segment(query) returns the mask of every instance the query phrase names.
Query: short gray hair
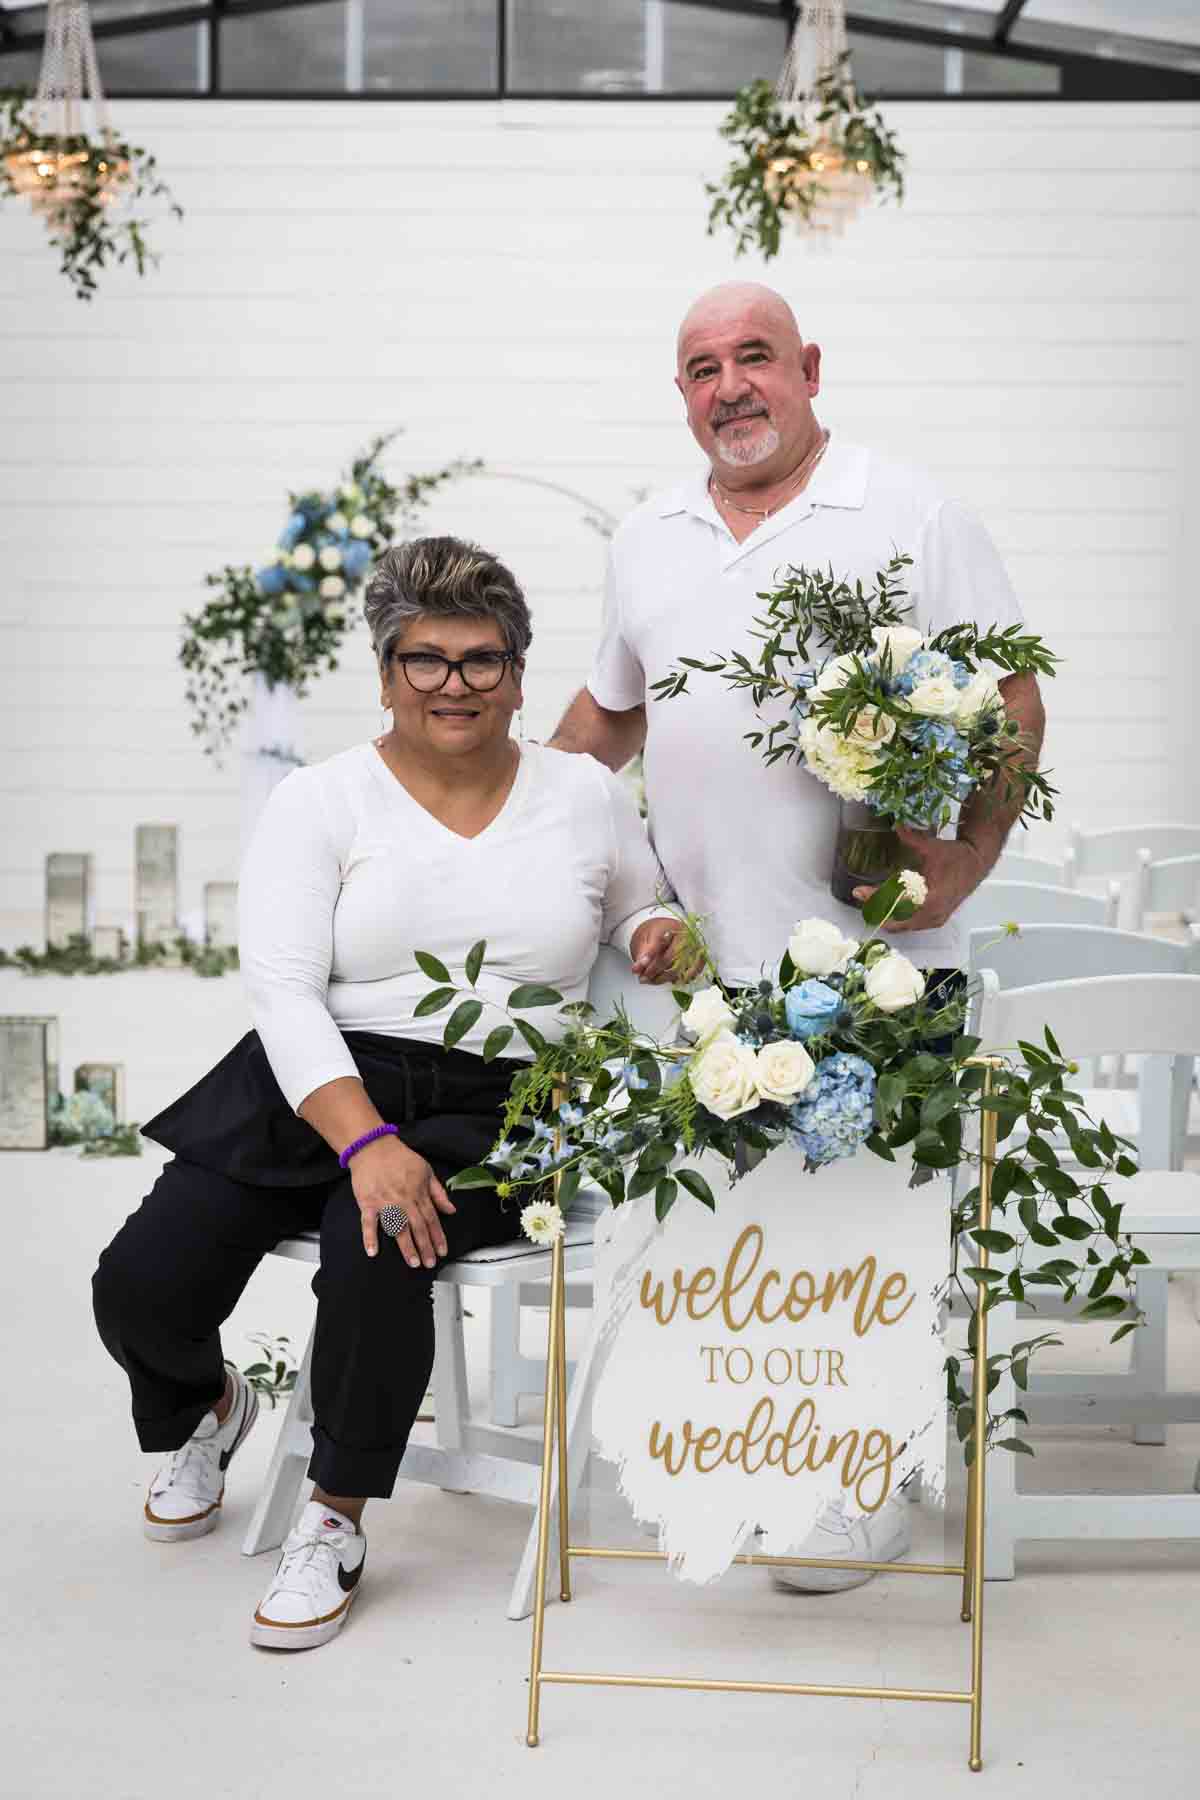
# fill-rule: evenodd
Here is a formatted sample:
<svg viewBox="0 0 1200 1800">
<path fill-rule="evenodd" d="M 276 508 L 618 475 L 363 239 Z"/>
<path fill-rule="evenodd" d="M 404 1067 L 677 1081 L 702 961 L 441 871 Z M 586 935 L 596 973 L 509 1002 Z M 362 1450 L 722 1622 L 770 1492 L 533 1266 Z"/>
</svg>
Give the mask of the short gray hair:
<svg viewBox="0 0 1200 1800">
<path fill-rule="evenodd" d="M 532 640 L 531 620 L 525 597 L 514 576 L 499 559 L 473 542 L 449 536 L 419 538 L 390 547 L 377 562 L 367 585 L 363 610 L 381 671 L 409 623 L 419 616 L 490 618 L 499 624 L 507 651 L 522 659 Z"/>
</svg>

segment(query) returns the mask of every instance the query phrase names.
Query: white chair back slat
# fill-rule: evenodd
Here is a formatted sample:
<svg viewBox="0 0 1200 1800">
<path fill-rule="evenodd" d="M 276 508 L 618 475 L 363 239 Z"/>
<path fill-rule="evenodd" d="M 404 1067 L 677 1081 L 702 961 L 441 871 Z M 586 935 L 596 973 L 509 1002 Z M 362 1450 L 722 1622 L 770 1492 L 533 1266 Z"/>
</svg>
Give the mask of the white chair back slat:
<svg viewBox="0 0 1200 1800">
<path fill-rule="evenodd" d="M 992 874 L 997 880 L 1036 883 L 1044 885 L 1074 887 L 1076 879 L 1073 857 L 1069 851 L 1061 863 L 1005 850 L 995 864 Z"/>
<path fill-rule="evenodd" d="M 1077 879 L 1087 880 L 1099 877 L 1128 875 L 1135 869 L 1140 852 L 1146 851 L 1153 862 L 1200 854 L 1200 826 L 1174 823 L 1151 823 L 1086 832 L 1078 823 L 1072 826 L 1070 842 Z"/>
<path fill-rule="evenodd" d="M 962 903 L 955 918 L 971 932 L 984 927 L 999 928 L 1011 923 L 1023 926 L 1043 925 L 1116 927 L 1120 893 L 1117 882 L 1110 883 L 1108 894 L 1102 897 L 1086 894 L 1065 886 L 990 877 Z"/>
<path fill-rule="evenodd" d="M 1126 909 L 1129 929 L 1144 932 L 1147 916 L 1173 913 L 1189 924 L 1200 914 L 1200 854 L 1155 861 L 1149 852 L 1142 850 L 1138 855 L 1134 874 L 1129 878 L 1130 902 Z"/>
<path fill-rule="evenodd" d="M 1030 924 L 1014 935 L 998 936 L 992 928 L 973 929 L 970 934 L 970 965 L 973 970 L 985 965 L 996 971 L 1002 989 L 1103 976 L 1154 974 L 1200 974 L 1200 937 L 1183 944 L 1161 938 L 1087 925 L 1069 924 Z"/>
<path fill-rule="evenodd" d="M 1041 1044 L 1048 1024 L 1064 1055 L 1076 1059 L 1116 1054 L 1193 1056 L 1200 1052 L 1200 975 L 1180 974 L 1108 975 L 1003 989 L 994 969 L 980 970 L 980 985 L 973 1004 L 974 1032 L 981 1037 L 984 1052 L 1013 1051 L 1019 1039 Z"/>
</svg>

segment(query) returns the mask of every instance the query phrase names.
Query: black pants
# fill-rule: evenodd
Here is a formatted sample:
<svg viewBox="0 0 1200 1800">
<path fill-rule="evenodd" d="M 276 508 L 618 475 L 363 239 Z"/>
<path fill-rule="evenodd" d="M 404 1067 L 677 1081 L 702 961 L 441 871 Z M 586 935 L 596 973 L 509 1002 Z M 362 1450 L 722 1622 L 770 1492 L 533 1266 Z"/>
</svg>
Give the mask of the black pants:
<svg viewBox="0 0 1200 1800">
<path fill-rule="evenodd" d="M 93 1282 L 96 1321 L 104 1344 L 129 1377 L 137 1438 L 145 1451 L 168 1451 L 182 1446 L 223 1392 L 225 1377 L 219 1332 L 262 1257 L 282 1239 L 305 1230 L 320 1230 L 320 1266 L 312 1285 L 318 1304 L 312 1366 L 314 1449 L 308 1473 L 328 1494 L 388 1497 L 434 1364 L 433 1270 L 411 1268 L 393 1240 L 380 1233 L 378 1256 L 366 1256 L 354 1190 L 329 1153 L 332 1172 L 302 1185 L 258 1185 L 177 1156 L 102 1254 Z M 460 1052 L 433 1052 L 440 1078 L 432 1090 L 452 1105 L 433 1117 L 418 1093 L 401 1134 L 426 1156 L 442 1179 L 484 1154 L 499 1125 L 499 1107 L 510 1075 Z M 513 1202 L 505 1210 L 492 1189 L 469 1189 L 452 1195 L 456 1213 L 440 1215 L 450 1257 L 516 1237 L 520 1226 Z"/>
</svg>

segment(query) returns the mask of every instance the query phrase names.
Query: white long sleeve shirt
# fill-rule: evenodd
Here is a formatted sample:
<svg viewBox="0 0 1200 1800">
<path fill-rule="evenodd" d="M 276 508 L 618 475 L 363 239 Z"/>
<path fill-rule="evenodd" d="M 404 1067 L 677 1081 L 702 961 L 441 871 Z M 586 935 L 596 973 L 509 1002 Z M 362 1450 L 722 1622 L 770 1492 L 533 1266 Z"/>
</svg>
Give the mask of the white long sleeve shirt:
<svg viewBox="0 0 1200 1800">
<path fill-rule="evenodd" d="M 394 776 L 372 742 L 289 774 L 272 792 L 244 860 L 239 891 L 239 953 L 253 1020 L 281 1089 L 294 1110 L 320 1085 L 358 1072 L 341 1032 L 359 1030 L 440 1044 L 448 1011 L 415 1019 L 414 1004 L 436 984 L 416 966 L 414 951 L 429 951 L 445 964 L 454 983 L 466 987 L 465 957 L 476 940 L 487 940 L 486 963 L 477 993 L 499 1003 L 515 985 L 532 981 L 556 987 L 567 1002 L 583 999 L 600 941 L 626 949 L 638 925 L 660 913 L 668 891 L 627 787 L 594 759 L 524 742 L 515 782 L 501 810 L 483 832 L 469 840 L 452 831 L 415 800 Z M 458 1047 L 477 1052 L 504 1016 L 492 1003 Z M 562 1034 L 555 1008 L 525 1014 L 549 1038 Z M 505 1054 L 528 1055 L 518 1035 Z"/>
</svg>

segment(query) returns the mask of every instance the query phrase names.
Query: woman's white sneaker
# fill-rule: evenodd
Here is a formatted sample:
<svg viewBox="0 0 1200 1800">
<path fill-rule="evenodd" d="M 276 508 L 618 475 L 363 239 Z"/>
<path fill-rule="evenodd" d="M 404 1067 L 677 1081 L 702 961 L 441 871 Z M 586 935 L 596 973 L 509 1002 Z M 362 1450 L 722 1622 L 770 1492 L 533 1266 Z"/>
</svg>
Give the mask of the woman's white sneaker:
<svg viewBox="0 0 1200 1800">
<path fill-rule="evenodd" d="M 876 1513 L 850 1521 L 839 1502 L 825 1507 L 807 1538 L 787 1554 L 812 1558 L 843 1558 L 859 1561 L 897 1561 L 911 1549 L 911 1524 L 907 1499 L 902 1493 L 887 1500 Z M 803 1593 L 827 1593 L 843 1591 L 860 1586 L 872 1579 L 874 1571 L 793 1567 L 771 1567 L 769 1571 L 775 1586 Z"/>
<path fill-rule="evenodd" d="M 195 1538 L 213 1531 L 218 1523 L 229 1462 L 250 1433 L 258 1414 L 259 1402 L 257 1393 L 232 1364 L 226 1363 L 235 1387 L 232 1402 L 224 1421 L 218 1421 L 214 1411 L 208 1411 L 191 1437 L 153 1477 L 144 1507 L 144 1528 L 146 1536 L 156 1541 L 174 1541 Z"/>
<path fill-rule="evenodd" d="M 254 1615 L 250 1633 L 251 1644 L 274 1649 L 299 1650 L 320 1646 L 341 1631 L 355 1597 L 365 1561 L 366 1539 L 350 1519 L 315 1501 L 309 1501 L 285 1542 L 272 1583 Z"/>
</svg>

